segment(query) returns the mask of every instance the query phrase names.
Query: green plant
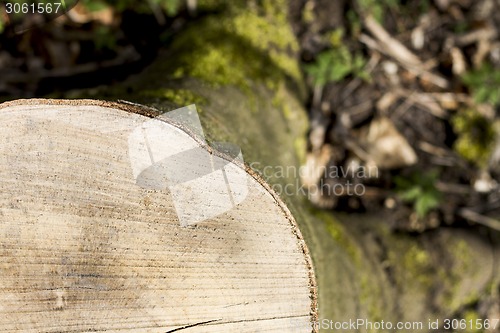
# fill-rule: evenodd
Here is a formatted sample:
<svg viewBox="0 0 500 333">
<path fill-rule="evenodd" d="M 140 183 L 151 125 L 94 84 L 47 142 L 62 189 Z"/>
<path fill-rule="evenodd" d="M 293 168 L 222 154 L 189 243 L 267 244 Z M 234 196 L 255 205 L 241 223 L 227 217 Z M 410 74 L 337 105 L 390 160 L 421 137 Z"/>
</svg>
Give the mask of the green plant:
<svg viewBox="0 0 500 333">
<path fill-rule="evenodd" d="M 350 35 L 354 37 L 354 38 L 358 38 L 361 34 L 362 26 L 361 20 L 357 13 L 354 10 L 350 9 L 346 12 L 346 17 L 348 24 Z"/>
<path fill-rule="evenodd" d="M 365 57 L 358 53 L 352 54 L 346 46 L 342 46 L 337 48 L 331 49 L 323 52 L 318 55 L 316 62 L 305 67 L 305 69 L 314 79 L 316 85 L 323 86 L 329 82 L 336 82 L 340 81 L 349 75 L 353 75 L 368 81 L 370 79 L 369 74 L 365 71 L 363 69 L 366 63 Z"/>
<path fill-rule="evenodd" d="M 326 38 L 329 43 L 333 48 L 337 48 L 342 47 L 343 40 L 345 33 L 344 29 L 342 28 L 338 28 L 331 31 L 326 34 Z"/>
<path fill-rule="evenodd" d="M 182 4 L 182 0 L 156 0 L 165 10 L 169 16 L 176 16 L 180 9 Z"/>
<path fill-rule="evenodd" d="M 421 172 L 414 172 L 408 177 L 396 176 L 394 180 L 396 187 L 396 193 L 402 200 L 413 204 L 414 210 L 419 218 L 423 218 L 433 209 L 438 207 L 441 201 L 441 192 L 436 187 L 436 182 L 438 178 L 438 171 L 433 171 L 425 174 Z"/>
<path fill-rule="evenodd" d="M 469 89 L 473 95 L 476 102 L 479 103 L 489 103 L 495 106 L 500 105 L 500 70 L 495 68 L 489 63 L 486 62 L 479 68 L 468 72 L 462 75 L 462 81 Z"/>
<path fill-rule="evenodd" d="M 95 40 L 95 46 L 96 50 L 100 50 L 99 51 L 108 49 L 111 50 L 115 49 L 116 45 L 116 38 L 114 33 L 110 27 L 106 26 L 100 26 L 96 28 L 95 33 L 95 37 L 94 42 Z"/>
</svg>

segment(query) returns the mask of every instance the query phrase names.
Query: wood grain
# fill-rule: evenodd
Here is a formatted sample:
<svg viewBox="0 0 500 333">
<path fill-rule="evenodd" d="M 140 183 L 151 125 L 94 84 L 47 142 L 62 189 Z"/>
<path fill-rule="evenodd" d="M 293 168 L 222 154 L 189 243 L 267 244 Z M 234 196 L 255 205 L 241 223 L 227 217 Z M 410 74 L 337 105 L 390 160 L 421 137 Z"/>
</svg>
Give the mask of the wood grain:
<svg viewBox="0 0 500 333">
<path fill-rule="evenodd" d="M 223 214 L 189 227 L 179 225 L 169 190 L 148 190 L 137 186 L 131 172 L 127 140 L 131 130 L 146 119 L 150 110 L 124 104 L 95 101 L 21 100 L 0 105 L 0 301 L 0 332 L 314 332 L 311 322 L 316 320 L 316 288 L 311 261 L 305 244 L 295 222 L 286 207 L 265 183 L 247 169 L 248 196 L 243 202 Z"/>
</svg>

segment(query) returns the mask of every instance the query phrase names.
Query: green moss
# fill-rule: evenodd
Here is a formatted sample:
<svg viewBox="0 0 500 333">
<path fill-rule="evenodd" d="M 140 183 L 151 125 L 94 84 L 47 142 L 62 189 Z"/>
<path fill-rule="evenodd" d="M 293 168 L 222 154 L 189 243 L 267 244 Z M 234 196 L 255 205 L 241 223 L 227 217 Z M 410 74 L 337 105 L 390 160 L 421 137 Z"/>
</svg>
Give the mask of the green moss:
<svg viewBox="0 0 500 333">
<path fill-rule="evenodd" d="M 281 110 L 282 114 L 284 118 L 287 122 L 293 121 L 294 113 L 292 106 L 287 102 L 292 98 L 283 83 L 280 83 L 278 88 L 275 91 L 271 104 L 275 108 Z"/>
<path fill-rule="evenodd" d="M 406 252 L 403 257 L 402 264 L 406 274 L 405 275 L 409 278 L 413 278 L 415 281 L 424 286 L 429 286 L 432 284 L 431 271 L 431 264 L 429 256 L 426 250 L 421 248 L 420 246 L 414 243 L 410 247 Z"/>
<path fill-rule="evenodd" d="M 462 332 L 471 333 L 479 333 L 484 331 L 482 330 L 477 328 L 476 323 L 477 320 L 483 323 L 483 319 L 477 312 L 470 310 L 464 313 L 463 317 L 468 325 L 467 324 L 467 329 L 466 329 Z M 471 326 L 470 323 L 474 323 Z"/>
<path fill-rule="evenodd" d="M 465 240 L 459 240 L 449 243 L 448 249 L 453 258 L 453 267 L 442 274 L 442 281 L 446 281 L 448 289 L 445 293 L 444 302 L 447 308 L 453 311 L 464 305 L 475 303 L 478 299 L 479 295 L 474 291 L 467 295 L 460 297 L 456 296 L 462 294 L 461 285 L 462 278 L 465 273 L 471 271 L 472 259 L 470 252 L 469 246 Z"/>
<path fill-rule="evenodd" d="M 373 280 L 373 276 L 367 272 L 362 272 L 361 280 L 360 285 L 360 302 L 366 306 L 366 310 L 368 315 L 368 320 L 374 322 L 379 322 L 388 318 L 383 314 L 381 303 L 383 299 L 382 291 L 378 288 L 374 288 L 374 285 L 376 285 Z"/>
<path fill-rule="evenodd" d="M 310 24 L 314 22 L 316 16 L 314 12 L 314 3 L 310 1 L 307 1 L 302 10 L 301 17 L 302 15 L 302 21 L 307 24 Z"/>
<path fill-rule="evenodd" d="M 457 133 L 458 137 L 454 145 L 454 149 L 463 157 L 469 161 L 475 163 L 481 167 L 485 166 L 487 163 L 494 143 L 495 133 L 494 124 L 475 110 L 471 109 L 460 110 L 460 112 L 452 118 L 452 124 L 455 132 Z"/>
<path fill-rule="evenodd" d="M 207 48 L 202 56 L 198 54 L 193 54 L 187 55 L 184 61 L 186 64 L 178 68 L 174 75 L 175 78 L 179 78 L 188 75 L 188 76 L 200 78 L 215 85 L 220 84 L 225 85 L 229 84 L 246 85 L 244 72 L 233 70 L 243 65 L 239 59 L 234 57 L 234 55 L 237 51 L 236 47 L 228 43 L 222 43 L 216 47 Z M 192 68 L 187 65 L 188 61 L 192 63 Z"/>
<path fill-rule="evenodd" d="M 480 295 L 476 292 L 473 292 L 464 299 L 463 304 L 468 305 L 477 303 L 480 299 Z"/>
<path fill-rule="evenodd" d="M 331 213 L 325 211 L 315 210 L 313 212 L 316 217 L 326 223 L 327 230 L 334 241 L 347 255 L 350 263 L 354 265 L 353 269 L 355 273 L 352 277 L 354 284 L 358 291 L 359 303 L 362 304 L 362 316 L 371 321 L 378 321 L 385 319 L 382 310 L 383 294 L 382 290 L 378 288 L 374 288 L 375 285 L 379 285 L 377 280 L 377 276 L 373 274 L 371 263 L 366 258 L 362 248 L 355 241 L 357 235 L 351 235 L 342 224 L 342 223 L 334 218 Z"/>
<path fill-rule="evenodd" d="M 301 165 L 303 165 L 306 161 L 306 153 L 307 141 L 305 136 L 299 136 L 301 137 L 296 137 L 294 140 L 294 146 L 297 157 Z"/>
<path fill-rule="evenodd" d="M 155 98 L 166 99 L 170 101 L 180 107 L 187 106 L 187 105 L 196 104 L 198 108 L 198 111 L 200 111 L 200 105 L 207 103 L 205 98 L 195 94 L 192 91 L 183 89 L 175 89 L 161 88 L 159 89 L 141 91 L 139 95 L 148 98 Z"/>
<path fill-rule="evenodd" d="M 399 287 L 404 286 L 410 290 L 414 288 L 421 289 L 428 289 L 432 287 L 433 283 L 433 278 L 438 274 L 435 270 L 430 257 L 426 249 L 409 237 L 400 236 L 398 237 L 389 236 L 392 245 L 388 250 L 387 256 L 391 269 Z"/>
<path fill-rule="evenodd" d="M 334 30 L 328 33 L 327 33 L 326 37 L 328 41 L 333 48 L 337 48 L 342 47 L 344 42 L 343 39 L 345 33 L 343 28 L 338 28 Z"/>
<path fill-rule="evenodd" d="M 460 268 L 465 271 L 469 269 L 471 264 L 472 264 L 471 260 L 472 260 L 469 246 L 466 241 L 461 239 L 452 244 L 451 243 L 449 248 L 452 254 L 457 261 L 459 260 Z"/>
<path fill-rule="evenodd" d="M 331 236 L 340 247 L 348 254 L 352 261 L 356 266 L 360 266 L 362 263 L 362 256 L 357 246 L 350 237 L 340 222 L 332 218 L 332 216 L 324 216 L 326 212 L 318 211 L 320 212 L 316 212 L 316 216 L 322 220 L 326 221 L 326 227 Z"/>
<path fill-rule="evenodd" d="M 288 77 L 298 81 L 302 78 L 297 61 L 293 55 L 299 49 L 293 33 L 286 19 L 286 3 L 282 1 L 264 1 L 259 8 L 241 8 L 236 4 L 231 4 L 224 16 L 210 16 L 198 25 L 189 28 L 175 40 L 171 48 L 184 56 L 178 58 L 172 57 L 171 65 L 176 68 L 174 77 L 180 77 L 189 76 L 199 78 L 213 85 L 234 85 L 248 91 L 251 81 L 259 80 L 265 82 L 269 88 L 276 88 L 279 82 Z M 203 27 L 202 32 L 198 27 Z"/>
</svg>

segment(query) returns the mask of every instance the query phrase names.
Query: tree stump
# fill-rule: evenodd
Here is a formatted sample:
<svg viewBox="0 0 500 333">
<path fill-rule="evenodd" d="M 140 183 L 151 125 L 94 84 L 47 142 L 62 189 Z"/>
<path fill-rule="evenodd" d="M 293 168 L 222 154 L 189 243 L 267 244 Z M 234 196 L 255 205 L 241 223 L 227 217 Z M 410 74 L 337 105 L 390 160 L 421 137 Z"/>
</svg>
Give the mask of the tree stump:
<svg viewBox="0 0 500 333">
<path fill-rule="evenodd" d="M 165 119 L 160 121 L 163 128 L 175 134 L 180 141 L 161 142 L 160 147 L 133 139 L 152 115 L 149 109 L 138 106 L 89 100 L 21 100 L 0 104 L 0 117 L 3 129 L 0 135 L 1 204 L 0 209 L 0 331 L 13 332 L 316 332 L 316 288 L 310 257 L 297 225 L 286 207 L 262 180 L 244 167 L 206 145 L 186 129 Z M 176 183 L 185 186 L 175 189 L 163 173 L 159 183 L 151 184 L 159 170 L 148 176 L 148 166 L 134 158 L 134 147 L 150 153 L 152 166 L 163 150 L 183 148 L 183 144 L 206 154 L 203 158 L 169 160 L 162 165 L 182 167 L 184 163 L 217 158 L 226 162 L 195 179 L 188 176 L 194 165 L 184 165 L 185 174 Z M 211 188 L 212 182 L 198 179 L 218 172 L 222 174 L 231 205 L 224 206 L 224 189 Z M 145 133 L 146 141 L 155 139 L 153 134 Z M 243 179 L 244 190 L 234 187 Z M 212 200 L 199 201 L 201 195 Z M 221 209 L 212 212 L 214 205 Z M 236 172 L 237 178 L 226 167 Z"/>
</svg>

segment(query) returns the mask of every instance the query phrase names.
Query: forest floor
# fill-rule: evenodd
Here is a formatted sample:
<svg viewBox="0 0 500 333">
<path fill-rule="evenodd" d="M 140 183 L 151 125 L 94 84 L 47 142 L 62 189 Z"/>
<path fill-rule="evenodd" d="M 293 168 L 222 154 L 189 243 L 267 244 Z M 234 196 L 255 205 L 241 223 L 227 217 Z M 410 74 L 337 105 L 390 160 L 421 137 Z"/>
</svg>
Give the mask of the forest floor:
<svg viewBox="0 0 500 333">
<path fill-rule="evenodd" d="M 310 198 L 318 207 L 347 211 L 387 211 L 393 229 L 419 232 L 445 225 L 479 224 L 500 231 L 500 115 L 498 109 L 500 105 L 500 4 L 494 0 L 405 0 L 357 0 L 294 0 L 289 2 L 291 23 L 300 45 L 300 58 L 309 93 L 306 106 L 309 111 L 311 127 L 306 165 L 308 172 L 301 180 L 312 190 Z M 43 96 L 62 97 L 71 89 L 92 89 L 99 85 L 110 85 L 140 71 L 153 60 L 161 45 L 165 45 L 189 22 L 211 13 L 198 9 L 195 1 L 163 1 L 171 7 L 160 7 L 152 1 L 144 8 L 118 10 L 103 2 L 83 1 L 68 9 L 66 14 L 52 20 L 51 24 L 43 24 L 47 17 L 35 16 L 13 17 L 6 15 L 5 6 L 0 11 L 0 100 Z M 16 34 L 20 26 L 26 31 Z"/>
<path fill-rule="evenodd" d="M 309 104 L 311 127 L 309 137 L 308 174 L 304 182 L 320 189 L 311 199 L 321 207 L 352 211 L 387 211 L 391 216 L 390 220 L 394 229 L 419 232 L 445 225 L 480 224 L 500 231 L 500 125 L 498 107 L 500 103 L 500 9 L 497 1 L 438 0 L 432 1 L 317 1 L 306 1 L 303 7 L 291 8 L 295 31 L 301 43 L 301 55 L 311 94 Z"/>
</svg>

